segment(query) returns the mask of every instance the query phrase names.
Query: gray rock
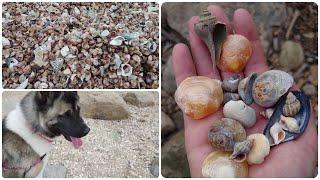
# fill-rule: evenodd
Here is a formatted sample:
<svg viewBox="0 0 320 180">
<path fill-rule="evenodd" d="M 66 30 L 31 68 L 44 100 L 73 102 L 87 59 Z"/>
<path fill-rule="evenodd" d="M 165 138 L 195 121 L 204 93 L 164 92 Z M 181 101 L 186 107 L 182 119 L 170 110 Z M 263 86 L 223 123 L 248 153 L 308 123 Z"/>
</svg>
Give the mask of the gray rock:
<svg viewBox="0 0 320 180">
<path fill-rule="evenodd" d="M 67 171 L 65 167 L 61 165 L 47 165 L 44 170 L 43 175 L 44 178 L 65 178 L 66 176 L 66 171 Z"/>
<path fill-rule="evenodd" d="M 150 167 L 149 168 L 149 169 L 151 173 L 154 177 L 158 177 L 159 175 L 159 158 L 158 156 L 154 158 L 152 162 Z"/>
<path fill-rule="evenodd" d="M 317 92 L 316 87 L 313 85 L 309 83 L 305 84 L 302 88 L 302 89 L 305 93 L 307 95 L 312 96 L 316 94 Z"/>
<path fill-rule="evenodd" d="M 282 44 L 282 46 L 279 61 L 280 65 L 285 69 L 290 70 L 296 69 L 296 68 L 300 67 L 304 60 L 304 53 L 301 45 L 302 44 L 291 41 L 287 41 Z"/>
<path fill-rule="evenodd" d="M 184 137 L 184 131 L 182 130 L 176 134 L 169 139 L 166 143 L 162 145 L 161 152 L 162 155 L 161 160 L 161 171 L 163 176 L 167 178 L 182 177 L 190 177 L 189 167 L 184 144 L 185 144 Z"/>
<path fill-rule="evenodd" d="M 181 110 L 179 110 L 177 111 L 172 114 L 171 113 L 171 117 L 175 124 L 177 129 L 179 129 L 179 130 L 184 128 L 184 119 L 183 114 Z"/>
<path fill-rule="evenodd" d="M 135 106 L 140 107 L 146 107 L 155 105 L 158 99 L 152 94 L 154 93 L 146 92 L 126 92 L 123 96 L 124 101 Z"/>
<path fill-rule="evenodd" d="M 87 118 L 97 119 L 112 120 L 117 120 L 126 119 L 130 116 L 128 110 L 127 104 L 125 102 L 119 94 L 114 92 L 93 92 L 91 91 L 90 93 L 86 92 L 78 92 L 78 93 L 80 97 L 80 103 L 82 115 Z"/>
<path fill-rule="evenodd" d="M 161 88 L 167 91 L 168 93 L 173 94 L 177 88 L 177 87 L 174 74 L 172 62 L 172 58 L 170 57 L 166 64 L 163 66 L 165 66 L 163 71 L 162 72 L 162 82 L 164 83 L 160 84 L 163 86 Z"/>
<path fill-rule="evenodd" d="M 175 125 L 170 117 L 163 112 L 161 112 L 161 136 L 163 137 L 169 134 L 174 131 L 175 127 Z"/>
</svg>

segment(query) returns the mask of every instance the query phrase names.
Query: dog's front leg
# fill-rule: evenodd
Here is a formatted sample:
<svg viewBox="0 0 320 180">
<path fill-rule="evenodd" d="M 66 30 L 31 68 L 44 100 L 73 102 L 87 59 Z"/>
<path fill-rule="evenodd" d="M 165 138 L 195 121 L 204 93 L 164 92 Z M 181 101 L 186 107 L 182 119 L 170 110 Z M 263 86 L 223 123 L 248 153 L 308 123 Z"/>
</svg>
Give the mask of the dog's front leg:
<svg viewBox="0 0 320 180">
<path fill-rule="evenodd" d="M 43 178 L 43 174 L 44 170 L 46 167 L 48 160 L 48 155 L 46 155 L 42 160 L 43 165 L 41 170 L 37 177 L 38 178 Z"/>
</svg>

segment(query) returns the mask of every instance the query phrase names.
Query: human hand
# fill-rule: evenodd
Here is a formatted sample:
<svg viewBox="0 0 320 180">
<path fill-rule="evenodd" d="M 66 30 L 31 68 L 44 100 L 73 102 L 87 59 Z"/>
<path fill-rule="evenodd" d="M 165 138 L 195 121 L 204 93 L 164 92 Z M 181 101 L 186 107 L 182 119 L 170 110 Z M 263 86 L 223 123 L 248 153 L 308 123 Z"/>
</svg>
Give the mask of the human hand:
<svg viewBox="0 0 320 180">
<path fill-rule="evenodd" d="M 312 114 L 311 119 L 306 130 L 298 139 L 288 142 L 279 145 L 271 148 L 270 153 L 265 159 L 262 164 L 249 166 L 249 177 L 313 177 L 317 161 L 317 134 L 314 125 L 314 119 Z M 206 76 L 214 79 L 223 80 L 233 75 L 233 73 L 225 72 L 219 72 L 216 66 L 213 66 L 208 49 L 204 43 L 195 32 L 194 25 L 199 19 L 198 17 L 192 17 L 189 21 L 188 25 L 190 46 L 191 52 L 187 46 L 183 44 L 177 44 L 173 50 L 173 63 L 176 81 L 178 85 L 186 78 L 190 76 Z M 185 145 L 187 153 L 191 175 L 193 177 L 202 177 L 201 169 L 202 163 L 208 154 L 215 150 L 208 143 L 207 135 L 212 122 L 223 117 L 222 106 L 219 111 L 201 120 L 194 120 L 184 115 L 185 141 Z M 252 55 L 247 64 L 243 72 L 238 74 L 244 78 L 254 72 L 260 74 L 268 70 L 262 47 L 252 18 L 249 12 L 243 9 L 239 9 L 234 12 L 233 31 L 237 34 L 241 34 L 250 40 L 253 50 Z M 247 135 L 255 133 L 262 133 L 264 128 L 268 121 L 258 113 L 265 109 L 253 103 L 251 107 L 255 109 L 257 120 L 256 124 L 251 128 L 246 129 Z M 226 24 L 228 33 L 232 32 L 229 21 L 222 8 L 212 5 L 208 7 L 208 11 L 215 16 L 220 21 Z"/>
</svg>

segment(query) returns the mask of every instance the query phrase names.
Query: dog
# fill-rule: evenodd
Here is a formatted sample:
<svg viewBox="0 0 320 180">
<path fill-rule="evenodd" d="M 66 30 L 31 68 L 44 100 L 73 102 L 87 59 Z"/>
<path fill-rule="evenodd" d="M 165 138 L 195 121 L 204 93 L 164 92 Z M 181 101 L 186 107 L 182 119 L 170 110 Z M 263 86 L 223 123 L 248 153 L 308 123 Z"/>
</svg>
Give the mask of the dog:
<svg viewBox="0 0 320 180">
<path fill-rule="evenodd" d="M 71 142 L 75 148 L 79 148 L 82 144 L 81 137 L 83 137 L 89 133 L 90 129 L 85 123 L 80 114 L 79 99 L 78 93 L 69 91 L 65 92 L 57 91 L 32 91 L 23 98 L 13 111 L 12 111 L 3 119 L 2 126 L 2 173 L 3 177 L 23 177 L 27 178 L 36 177 L 42 177 L 44 169 L 48 160 L 48 153 L 52 148 L 54 138 L 63 135 L 65 139 Z"/>
</svg>

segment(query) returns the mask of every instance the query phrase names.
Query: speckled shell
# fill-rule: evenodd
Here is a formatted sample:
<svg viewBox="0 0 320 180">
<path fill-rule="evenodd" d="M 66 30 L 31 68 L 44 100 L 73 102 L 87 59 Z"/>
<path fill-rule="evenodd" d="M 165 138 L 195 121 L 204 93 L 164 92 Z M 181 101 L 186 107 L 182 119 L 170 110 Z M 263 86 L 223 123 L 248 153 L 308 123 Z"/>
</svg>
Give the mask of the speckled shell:
<svg viewBox="0 0 320 180">
<path fill-rule="evenodd" d="M 237 162 L 242 162 L 246 160 L 246 157 L 250 150 L 251 150 L 253 143 L 253 139 L 249 139 L 251 140 L 247 140 L 240 142 L 235 143 L 234 149 L 232 155 L 231 154 L 230 158 Z"/>
<path fill-rule="evenodd" d="M 286 116 L 292 117 L 299 112 L 301 105 L 299 100 L 295 97 L 293 93 L 289 92 L 287 96 L 285 104 L 283 108 L 283 114 Z"/>
<path fill-rule="evenodd" d="M 230 118 L 236 120 L 241 123 L 241 125 L 245 127 L 246 128 L 252 127 L 256 122 L 256 117 L 255 110 L 249 106 L 245 104 L 242 100 L 234 101 L 232 100 L 230 101 L 224 105 L 223 109 L 223 113 L 226 118 Z"/>
<path fill-rule="evenodd" d="M 244 141 L 246 138 L 246 134 L 245 130 L 242 125 L 238 122 L 232 119 L 226 118 L 221 118 L 223 119 L 214 121 L 208 134 L 208 140 L 209 142 L 213 147 L 215 149 L 227 151 L 233 151 L 234 143 Z"/>
<path fill-rule="evenodd" d="M 220 60 L 217 63 L 218 68 L 222 71 L 229 72 L 238 73 L 242 71 L 246 65 L 252 53 L 252 49 L 250 41 L 245 37 L 241 35 L 235 34 L 234 35 L 230 35 L 228 36 L 223 44 L 222 49 Z"/>
<path fill-rule="evenodd" d="M 253 98 L 255 102 L 259 105 L 263 107 L 270 107 L 274 105 L 279 99 L 280 97 L 284 95 L 293 84 L 293 77 L 287 73 L 283 71 L 277 70 L 271 70 L 265 72 L 258 76 L 253 85 Z"/>
<path fill-rule="evenodd" d="M 248 176 L 249 170 L 248 165 L 246 161 L 242 162 L 237 162 L 230 159 L 231 152 L 219 151 L 214 151 L 207 156 L 203 162 L 202 167 L 202 173 L 203 177 L 218 178 L 228 178 L 226 177 L 233 178 L 244 178 Z"/>
<path fill-rule="evenodd" d="M 211 79 L 207 77 L 201 76 L 195 76 L 187 78 L 180 84 L 175 93 L 175 99 L 178 105 L 182 110 L 185 114 L 193 119 L 201 119 L 207 116 L 216 112 L 219 108 L 223 101 L 223 92 L 221 86 L 221 82 L 217 80 Z"/>
</svg>

